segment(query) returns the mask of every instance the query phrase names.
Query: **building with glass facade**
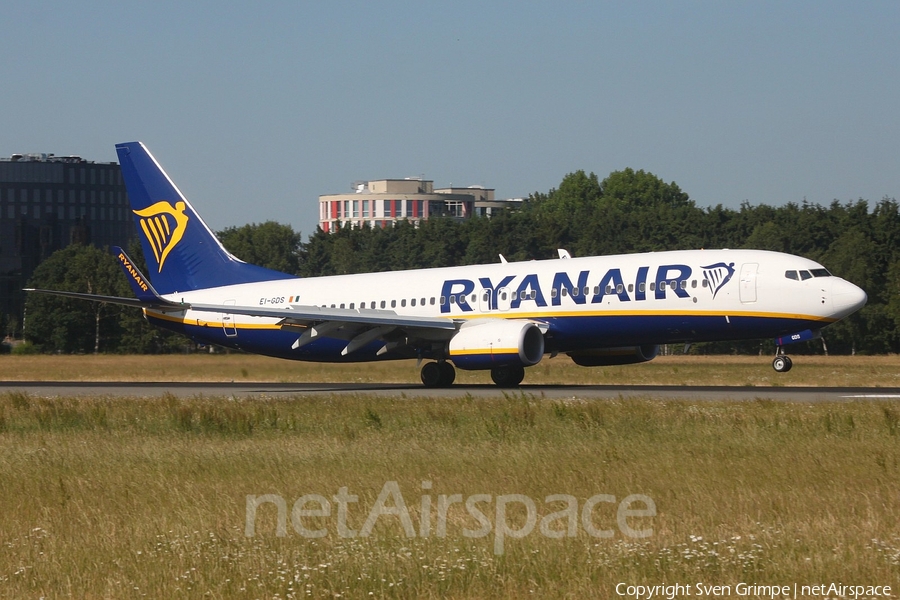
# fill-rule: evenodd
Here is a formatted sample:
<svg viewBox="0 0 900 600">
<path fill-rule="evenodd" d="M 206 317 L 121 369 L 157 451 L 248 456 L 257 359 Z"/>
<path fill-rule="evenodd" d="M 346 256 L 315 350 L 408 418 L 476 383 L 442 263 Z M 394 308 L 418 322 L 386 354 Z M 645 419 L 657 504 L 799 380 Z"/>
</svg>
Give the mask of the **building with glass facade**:
<svg viewBox="0 0 900 600">
<path fill-rule="evenodd" d="M 55 156 L 51 154 L 15 154 L 8 158 L 0 158 L 0 325 L 4 325 L 10 316 L 20 321 L 24 297 L 22 292 L 37 265 L 55 251 L 75 242 L 92 244 L 100 248 L 113 245 L 126 246 L 134 234 L 134 225 L 126 191 L 118 163 L 95 163 L 76 156 Z"/>
</svg>

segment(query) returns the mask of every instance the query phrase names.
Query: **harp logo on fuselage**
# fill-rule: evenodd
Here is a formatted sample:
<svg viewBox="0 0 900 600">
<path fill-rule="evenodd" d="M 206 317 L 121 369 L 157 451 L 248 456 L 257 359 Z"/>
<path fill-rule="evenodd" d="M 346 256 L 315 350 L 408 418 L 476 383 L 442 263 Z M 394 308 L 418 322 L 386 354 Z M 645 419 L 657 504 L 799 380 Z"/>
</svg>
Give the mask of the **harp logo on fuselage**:
<svg viewBox="0 0 900 600">
<path fill-rule="evenodd" d="M 733 262 L 728 264 L 721 262 L 712 265 L 701 267 L 705 279 L 708 283 L 708 287 L 711 291 L 714 299 L 719 291 L 730 281 L 735 271 Z"/>
<path fill-rule="evenodd" d="M 162 271 L 166 259 L 171 251 L 181 240 L 186 230 L 189 218 L 185 213 L 186 207 L 185 202 L 179 201 L 173 207 L 170 202 L 160 201 L 144 209 L 132 211 L 138 216 L 141 228 L 152 250 L 158 266 L 158 272 Z"/>
</svg>

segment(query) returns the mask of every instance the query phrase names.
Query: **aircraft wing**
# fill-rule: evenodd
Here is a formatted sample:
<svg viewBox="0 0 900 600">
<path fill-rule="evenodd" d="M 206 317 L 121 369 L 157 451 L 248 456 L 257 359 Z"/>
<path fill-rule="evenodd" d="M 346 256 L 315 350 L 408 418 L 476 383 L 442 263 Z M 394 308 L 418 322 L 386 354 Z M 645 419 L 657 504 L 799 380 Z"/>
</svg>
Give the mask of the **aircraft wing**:
<svg viewBox="0 0 900 600">
<path fill-rule="evenodd" d="M 189 306 L 193 310 L 223 313 L 254 317 L 278 318 L 281 329 L 293 330 L 300 334 L 291 347 L 295 350 L 321 338 L 341 339 L 348 342 L 341 354 L 347 355 L 379 339 L 386 343 L 378 354 L 409 345 L 410 340 L 427 341 L 447 340 L 456 332 L 458 324 L 451 319 L 400 315 L 388 310 L 335 309 L 312 306 L 292 305 L 288 308 L 278 309 L 220 305 L 193 304 Z"/>
<path fill-rule="evenodd" d="M 419 317 L 400 315 L 393 311 L 385 310 L 343 309 L 325 308 L 313 306 L 295 305 L 282 309 L 272 309 L 238 306 L 199 304 L 192 303 L 178 306 L 184 309 L 259 317 L 280 318 L 283 324 L 307 325 L 311 323 L 336 321 L 337 322 L 376 326 L 410 327 L 456 331 L 457 324 L 451 319 L 432 317 Z"/>
</svg>

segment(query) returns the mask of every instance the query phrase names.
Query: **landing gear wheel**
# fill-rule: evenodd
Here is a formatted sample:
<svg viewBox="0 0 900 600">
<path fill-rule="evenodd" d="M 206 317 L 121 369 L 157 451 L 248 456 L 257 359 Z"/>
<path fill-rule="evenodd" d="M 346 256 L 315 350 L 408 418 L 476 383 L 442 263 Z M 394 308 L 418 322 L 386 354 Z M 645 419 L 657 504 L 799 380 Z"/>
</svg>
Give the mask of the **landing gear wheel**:
<svg viewBox="0 0 900 600">
<path fill-rule="evenodd" d="M 432 388 L 440 387 L 442 376 L 442 371 L 439 364 L 435 362 L 429 362 L 422 367 L 420 374 L 421 380 L 425 387 Z"/>
<path fill-rule="evenodd" d="M 444 362 L 430 362 L 423 366 L 420 373 L 421 380 L 424 385 L 429 388 L 450 387 L 455 379 L 455 369 L 450 363 Z"/>
<path fill-rule="evenodd" d="M 453 365 L 447 362 L 437 363 L 440 369 L 441 374 L 440 387 L 450 387 L 455 380 L 456 373 Z"/>
<path fill-rule="evenodd" d="M 775 357 L 772 364 L 775 371 L 781 373 L 785 373 L 791 370 L 792 366 L 792 361 L 788 356 L 780 355 Z"/>
<path fill-rule="evenodd" d="M 521 383 L 524 378 L 525 372 L 524 367 L 512 365 L 502 366 L 491 368 L 491 377 L 493 382 L 500 387 L 516 387 Z"/>
</svg>

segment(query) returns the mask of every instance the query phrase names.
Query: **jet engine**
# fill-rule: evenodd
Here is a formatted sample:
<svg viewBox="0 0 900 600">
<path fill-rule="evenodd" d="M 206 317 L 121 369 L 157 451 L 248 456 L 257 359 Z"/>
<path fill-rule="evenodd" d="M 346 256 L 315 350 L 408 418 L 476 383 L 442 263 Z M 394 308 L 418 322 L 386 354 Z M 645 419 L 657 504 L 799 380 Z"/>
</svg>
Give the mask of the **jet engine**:
<svg viewBox="0 0 900 600">
<path fill-rule="evenodd" d="M 470 370 L 490 369 L 502 366 L 517 366 L 522 367 L 535 365 L 542 359 L 544 352 L 544 339 L 541 330 L 532 321 L 488 319 L 471 321 L 462 325 L 458 333 L 449 341 L 449 357 L 458 368 Z"/>
<path fill-rule="evenodd" d="M 576 364 L 586 367 L 624 365 L 650 361 L 658 355 L 659 345 L 643 345 L 639 346 L 616 347 L 570 352 L 568 354 Z"/>
</svg>

